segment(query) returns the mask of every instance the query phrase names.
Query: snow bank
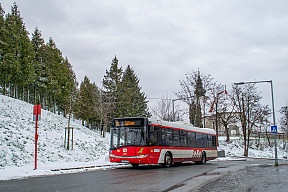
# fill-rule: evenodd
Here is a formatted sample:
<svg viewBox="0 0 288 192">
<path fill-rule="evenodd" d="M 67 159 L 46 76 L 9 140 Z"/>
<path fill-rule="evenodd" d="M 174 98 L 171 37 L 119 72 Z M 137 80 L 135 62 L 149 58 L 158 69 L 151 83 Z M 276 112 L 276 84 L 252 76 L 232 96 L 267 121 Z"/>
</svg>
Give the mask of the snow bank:
<svg viewBox="0 0 288 192">
<path fill-rule="evenodd" d="M 74 143 L 73 150 L 66 150 L 64 147 L 64 137 L 65 133 L 64 129 L 68 126 L 68 120 L 63 117 L 47 111 L 42 110 L 41 119 L 38 124 L 38 133 L 39 137 L 38 142 L 38 164 L 39 166 L 49 163 L 54 163 L 55 167 L 59 166 L 63 163 L 88 162 L 94 162 L 101 158 L 108 161 L 109 139 L 109 134 L 107 134 L 106 138 L 102 138 L 99 134 L 88 129 L 82 126 L 80 122 L 71 121 L 71 127 L 74 127 Z M 33 166 L 34 162 L 35 142 L 34 144 L 35 132 L 35 123 L 33 120 L 33 105 L 29 104 L 25 102 L 1 95 L 0 96 L 0 149 L 0 168 L 27 166 L 25 165 Z"/>
<path fill-rule="evenodd" d="M 275 158 L 275 151 L 274 140 L 271 141 L 273 145 L 269 146 L 266 139 L 261 139 L 260 141 L 260 145 L 256 145 L 258 144 L 258 140 L 252 138 L 250 142 L 250 147 L 248 151 L 248 157 L 263 158 Z M 243 140 L 238 138 L 239 137 L 231 138 L 232 139 L 228 143 L 225 141 L 226 137 L 220 137 L 219 140 L 219 145 L 218 150 L 224 150 L 227 157 L 228 156 L 243 156 L 244 152 Z M 287 147 L 286 142 L 288 141 L 278 140 L 277 143 L 278 147 L 277 148 L 278 158 L 282 158 L 287 157 L 287 150 L 284 149 Z"/>
</svg>

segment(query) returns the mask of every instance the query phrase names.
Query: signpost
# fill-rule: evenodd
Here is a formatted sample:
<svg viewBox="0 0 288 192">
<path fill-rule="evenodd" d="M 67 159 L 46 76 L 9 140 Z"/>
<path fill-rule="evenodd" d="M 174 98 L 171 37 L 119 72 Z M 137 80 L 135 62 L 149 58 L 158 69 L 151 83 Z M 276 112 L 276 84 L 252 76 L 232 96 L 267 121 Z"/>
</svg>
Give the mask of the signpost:
<svg viewBox="0 0 288 192">
<path fill-rule="evenodd" d="M 35 171 L 37 168 L 37 142 L 38 138 L 37 129 L 38 120 L 42 119 L 41 118 L 41 105 L 34 105 L 33 116 L 33 121 L 36 121 L 35 132 Z"/>
</svg>

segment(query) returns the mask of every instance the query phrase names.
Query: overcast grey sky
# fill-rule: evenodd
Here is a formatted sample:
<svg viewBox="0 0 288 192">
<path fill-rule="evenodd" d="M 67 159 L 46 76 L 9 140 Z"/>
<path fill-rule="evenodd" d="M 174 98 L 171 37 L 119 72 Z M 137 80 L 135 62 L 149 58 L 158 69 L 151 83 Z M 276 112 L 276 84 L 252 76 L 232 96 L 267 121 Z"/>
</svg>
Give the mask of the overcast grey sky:
<svg viewBox="0 0 288 192">
<path fill-rule="evenodd" d="M 168 94 L 171 98 L 176 96 L 172 93 L 179 91 L 179 80 L 185 79 L 185 74 L 198 69 L 203 73 L 212 75 L 218 82 L 229 86 L 234 82 L 244 81 L 273 80 L 276 110 L 288 102 L 288 7 L 288 0 L 206 0 L 114 0 L 87 0 L 83 1 L 71 0 L 14 0 L 18 5 L 27 28 L 32 33 L 37 26 L 47 42 L 49 37 L 53 38 L 58 47 L 69 60 L 75 71 L 79 82 L 81 82 L 86 74 L 90 80 L 100 85 L 106 70 L 110 68 L 113 57 L 117 55 L 120 65 L 125 69 L 129 63 L 140 79 L 140 85 L 148 98 L 159 97 Z M 271 97 L 269 84 L 257 84 L 266 102 L 270 105 Z M 3 0 L 2 5 L 6 12 L 10 12 L 10 8 L 13 2 L 9 0 Z"/>
</svg>

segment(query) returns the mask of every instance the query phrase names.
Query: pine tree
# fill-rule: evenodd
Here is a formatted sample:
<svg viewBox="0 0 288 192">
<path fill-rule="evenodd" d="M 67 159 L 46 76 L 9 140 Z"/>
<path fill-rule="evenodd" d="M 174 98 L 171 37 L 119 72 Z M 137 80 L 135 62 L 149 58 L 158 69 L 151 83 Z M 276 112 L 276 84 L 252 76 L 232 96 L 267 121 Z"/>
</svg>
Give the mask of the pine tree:
<svg viewBox="0 0 288 192">
<path fill-rule="evenodd" d="M 59 107 L 58 105 L 59 110 L 64 111 L 64 116 L 66 117 L 67 110 L 68 111 L 70 111 L 70 105 L 72 105 L 75 99 L 76 95 L 77 83 L 76 76 L 72 68 L 72 66 L 69 62 L 67 56 L 60 66 L 59 71 L 61 71 L 61 73 L 59 77 L 58 76 L 58 81 L 60 89 L 60 94 L 58 94 L 56 98 L 56 102 L 59 103 Z"/>
<path fill-rule="evenodd" d="M 40 31 L 39 31 L 37 27 L 34 31 L 34 32 L 32 35 L 32 40 L 31 40 L 33 47 L 35 55 L 33 61 L 35 72 L 35 81 L 33 87 L 34 85 L 34 104 L 38 104 L 40 103 L 38 95 L 38 92 L 43 93 L 44 91 L 45 84 L 47 84 L 47 82 L 45 82 L 47 79 L 46 71 L 45 58 L 45 48 L 46 50 L 44 39 L 43 39 Z"/>
<path fill-rule="evenodd" d="M 12 84 L 14 85 L 14 89 L 18 79 L 21 65 L 20 64 L 20 50 L 19 46 L 20 38 L 19 33 L 20 29 L 22 26 L 22 21 L 20 17 L 20 13 L 16 4 L 14 2 L 14 4 L 11 10 L 13 12 L 6 15 L 4 26 L 6 32 L 7 32 L 5 36 L 4 37 L 5 45 L 3 49 L 4 54 L 3 55 L 3 67 L 6 71 L 5 75 L 6 83 L 10 82 L 9 83 L 9 88 L 10 96 L 14 96 L 16 95 L 12 93 Z"/>
<path fill-rule="evenodd" d="M 45 88 L 46 92 L 46 97 L 48 102 L 48 106 L 50 110 L 55 112 L 56 99 L 61 93 L 60 84 L 59 82 L 62 77 L 62 69 L 61 65 L 63 61 L 62 52 L 56 47 L 56 43 L 54 42 L 52 38 L 50 38 L 48 43 L 46 45 L 46 49 L 45 53 L 46 53 L 45 57 L 46 73 L 47 78 L 46 81 L 47 83 Z"/>
<path fill-rule="evenodd" d="M 77 97 L 77 101 L 74 106 L 74 114 L 77 118 L 82 119 L 82 123 L 84 126 L 84 121 L 88 122 L 87 123 L 87 127 L 89 127 L 90 123 L 94 122 L 98 120 L 97 107 L 98 103 L 97 102 L 97 98 L 99 98 L 99 91 L 95 83 L 91 84 L 89 79 L 86 75 L 83 82 L 81 82 L 80 86 L 80 90 Z"/>
<path fill-rule="evenodd" d="M 120 86 L 123 73 L 121 66 L 119 69 L 118 64 L 118 60 L 116 56 L 115 57 L 112 61 L 111 66 L 109 71 L 106 70 L 106 75 L 105 75 L 102 83 L 104 88 L 104 92 L 109 101 L 111 102 L 110 105 L 114 107 L 111 108 L 114 108 L 114 112 L 110 114 L 110 118 L 113 118 L 118 117 L 118 107 L 120 102 L 120 98 L 119 98 L 121 95 L 120 90 Z"/>
<path fill-rule="evenodd" d="M 141 92 L 141 88 L 139 85 L 139 80 L 137 76 L 136 76 L 134 71 L 129 64 L 123 75 L 122 82 L 121 80 L 120 93 L 121 93 L 120 98 L 121 103 L 120 103 L 118 112 L 118 116 L 121 117 L 140 117 L 138 116 L 145 117 L 150 116 L 150 114 L 148 111 L 147 103 L 145 93 Z"/>
<path fill-rule="evenodd" d="M 36 104 L 42 103 L 44 109 L 48 108 L 52 111 L 56 112 L 57 110 L 65 115 L 69 107 L 72 100 L 75 100 L 75 96 L 77 91 L 77 83 L 75 74 L 67 58 L 63 59 L 62 52 L 56 47 L 55 43 L 51 37 L 46 45 L 40 31 L 36 28 L 30 41 L 29 34 L 21 17 L 20 12 L 16 3 L 15 2 L 11 8 L 11 13 L 6 15 L 0 3 L 0 86 L 2 86 L 4 93 L 9 91 L 9 95 L 18 98 L 18 96 L 22 96 L 22 100 L 27 99 L 27 101 Z"/>
<path fill-rule="evenodd" d="M 31 42 L 28 36 L 29 34 L 20 15 L 20 12 L 16 3 L 14 3 L 11 9 L 11 13 L 9 13 L 6 17 L 4 25 L 5 30 L 7 33 L 5 37 L 5 46 L 3 50 L 4 52 L 3 63 L 4 61 L 4 67 L 7 71 L 6 77 L 10 84 L 13 84 L 14 88 L 14 97 L 18 96 L 17 95 L 17 87 L 21 86 L 23 87 L 27 85 L 33 81 L 34 76 L 34 69 L 32 64 L 32 60 L 34 56 L 34 53 L 32 47 Z"/>
<path fill-rule="evenodd" d="M 1 2 L 0 5 L 0 81 L 3 91 L 4 94 L 6 94 L 6 90 L 7 76 L 7 74 L 8 76 L 6 67 L 4 60 L 4 55 L 6 54 L 5 49 L 6 45 L 7 47 L 6 38 L 7 32 L 4 26 L 5 22 L 5 17 L 4 19 L 5 12 L 2 7 Z"/>
</svg>

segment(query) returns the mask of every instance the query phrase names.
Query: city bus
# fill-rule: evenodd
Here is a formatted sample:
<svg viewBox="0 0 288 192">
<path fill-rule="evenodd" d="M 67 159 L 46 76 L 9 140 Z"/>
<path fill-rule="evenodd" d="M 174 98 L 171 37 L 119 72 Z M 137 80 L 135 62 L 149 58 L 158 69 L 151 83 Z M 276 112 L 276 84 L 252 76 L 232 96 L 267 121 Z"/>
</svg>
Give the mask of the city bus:
<svg viewBox="0 0 288 192">
<path fill-rule="evenodd" d="M 164 167 L 169 167 L 173 164 L 180 164 L 185 161 L 192 161 L 198 164 L 204 164 L 209 160 L 217 159 L 216 133 L 215 130 L 206 128 L 199 128 L 182 123 L 157 120 L 144 117 L 128 117 L 126 118 L 119 118 L 113 119 L 111 129 L 111 135 L 109 155 L 110 162 L 127 163 L 131 164 L 133 167 L 137 167 L 141 164 L 160 164 Z"/>
</svg>

